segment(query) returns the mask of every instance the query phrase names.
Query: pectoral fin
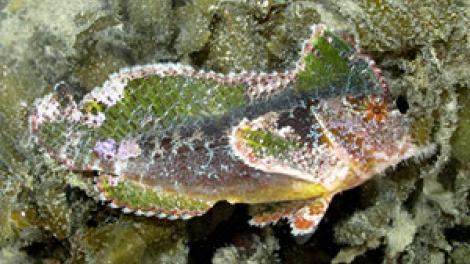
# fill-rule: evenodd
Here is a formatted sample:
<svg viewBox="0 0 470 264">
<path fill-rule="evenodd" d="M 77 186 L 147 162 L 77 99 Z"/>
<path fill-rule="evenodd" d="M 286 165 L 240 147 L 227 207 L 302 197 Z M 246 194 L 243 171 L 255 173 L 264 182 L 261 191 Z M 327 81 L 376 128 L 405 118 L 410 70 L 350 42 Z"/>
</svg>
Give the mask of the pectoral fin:
<svg viewBox="0 0 470 264">
<path fill-rule="evenodd" d="M 263 204 L 250 205 L 250 214 L 252 217 L 248 224 L 259 227 L 263 227 L 270 224 L 274 224 L 283 218 L 289 219 L 293 216 L 295 212 L 301 209 L 307 203 L 312 200 L 303 200 L 299 201 L 294 201 Z"/>
<path fill-rule="evenodd" d="M 330 202 L 332 198 L 332 194 L 331 196 L 321 197 L 314 200 L 309 204 L 296 211 L 294 215 L 289 219 L 291 228 L 291 233 L 296 236 L 306 235 L 310 234 L 314 232 L 325 214 Z"/>
<path fill-rule="evenodd" d="M 289 221 L 291 228 L 291 233 L 296 236 L 303 236 L 311 234 L 315 231 L 321 220 L 325 214 L 333 195 L 329 195 L 324 197 L 320 197 L 310 200 L 285 202 L 273 204 L 267 204 L 255 205 L 250 208 L 250 212 L 253 216 L 249 223 L 254 226 L 263 227 L 270 224 L 274 224 L 283 218 Z"/>
</svg>

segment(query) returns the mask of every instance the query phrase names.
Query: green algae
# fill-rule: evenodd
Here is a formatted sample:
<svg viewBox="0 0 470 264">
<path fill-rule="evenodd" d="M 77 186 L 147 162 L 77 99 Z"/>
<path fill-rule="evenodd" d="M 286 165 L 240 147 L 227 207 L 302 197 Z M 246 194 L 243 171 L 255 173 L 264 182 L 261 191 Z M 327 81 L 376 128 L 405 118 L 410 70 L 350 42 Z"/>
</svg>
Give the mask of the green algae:
<svg viewBox="0 0 470 264">
<path fill-rule="evenodd" d="M 45 230 L 50 231 L 53 236 L 59 239 L 64 239 L 71 233 L 72 209 L 66 200 L 65 194 L 63 190 L 63 183 L 59 182 L 53 183 L 51 182 L 46 191 L 37 193 L 36 197 L 37 201 L 37 211 L 39 218 L 39 223 Z"/>
<path fill-rule="evenodd" d="M 181 228 L 176 225 L 169 225 L 168 223 L 156 225 L 148 221 L 132 221 L 132 219 L 124 219 L 114 223 L 104 224 L 96 228 L 88 230 L 76 237 L 74 246 L 80 254 L 75 256 L 74 261 L 78 263 L 124 263 L 128 264 L 135 263 L 186 263 L 187 256 L 188 252 L 186 247 L 182 246 L 184 242 L 184 236 L 181 232 Z"/>
<path fill-rule="evenodd" d="M 125 39 L 129 49 L 131 57 L 141 64 L 151 62 L 156 58 L 160 58 L 163 56 L 169 56 L 174 52 L 172 47 L 175 31 L 175 26 L 173 21 L 174 13 L 172 7 L 173 5 L 171 0 L 160 0 L 156 1 L 148 0 L 139 0 L 137 1 L 121 1 L 122 7 L 121 11 L 128 16 L 123 26 L 132 34 L 127 35 Z"/>
<path fill-rule="evenodd" d="M 79 80 L 81 86 L 88 90 L 100 85 L 104 82 L 109 74 L 119 69 L 127 64 L 127 60 L 110 52 L 107 48 L 111 42 L 117 42 L 118 39 L 123 37 L 113 33 L 113 27 L 118 26 L 120 22 L 115 16 L 109 15 L 96 19 L 89 27 L 77 34 L 76 40 L 73 47 L 81 56 L 77 56 L 74 60 L 73 73 L 75 77 Z M 104 39 L 102 35 L 108 36 Z M 87 56 L 83 56 L 82 54 L 87 54 Z"/>
<path fill-rule="evenodd" d="M 309 33 L 309 26 L 319 21 L 319 15 L 313 7 L 308 2 L 298 2 L 290 3 L 282 1 L 222 1 L 215 5 L 211 5 L 212 16 L 217 23 L 212 25 L 212 35 L 202 51 L 206 61 L 204 65 L 209 68 L 225 73 L 231 71 L 264 71 L 269 68 L 282 70 L 286 67 L 294 67 L 293 63 L 297 58 L 302 42 Z"/>
<path fill-rule="evenodd" d="M 269 59 L 269 67 L 281 71 L 289 67 L 295 67 L 294 63 L 298 58 L 298 54 L 305 38 L 310 34 L 309 27 L 314 24 L 319 23 L 321 18 L 323 17 L 315 7 L 313 2 L 302 1 L 289 3 L 288 1 L 268 1 L 269 3 L 266 8 L 270 8 L 269 18 L 263 25 L 265 35 L 269 36 L 266 40 L 266 47 L 268 51 Z M 267 2 L 258 2 L 262 4 Z"/>
<path fill-rule="evenodd" d="M 455 247 L 450 256 L 453 264 L 462 264 L 467 263 L 469 258 L 470 258 L 470 245 L 467 243 L 458 243 Z"/>
<path fill-rule="evenodd" d="M 220 72 L 227 73 L 231 71 L 239 72 L 243 70 L 249 71 L 252 70 L 262 71 L 267 69 L 268 62 L 267 55 L 267 50 L 264 44 L 266 40 L 261 33 L 259 23 L 253 16 L 248 13 L 249 9 L 243 5 L 238 6 L 227 4 L 221 6 L 219 14 L 221 22 L 217 24 L 214 30 L 212 38 L 209 44 L 209 51 L 207 57 L 206 66 Z"/>
<path fill-rule="evenodd" d="M 7 247 L 3 247 L 0 251 L 0 258 L 4 264 L 30 263 L 34 263 L 34 259 L 26 254 L 25 252 L 22 252 L 20 248 L 16 246 L 9 246 Z"/>
<path fill-rule="evenodd" d="M 2 184 L 0 186 L 2 191 L 0 197 L 0 246 L 4 246 L 9 241 L 13 240 L 18 239 L 18 235 L 14 226 L 12 225 L 11 216 L 13 208 L 13 204 L 16 202 L 15 199 L 16 192 L 14 187 L 21 187 L 20 186 L 19 181 L 15 181 L 4 176 L 0 174 L 1 178 L 0 179 Z M 12 188 L 6 184 L 8 181 L 12 181 L 13 188 Z"/>
<path fill-rule="evenodd" d="M 369 49 L 402 52 L 421 45 L 428 45 L 431 41 L 449 38 L 454 27 L 461 19 L 460 12 L 462 5 L 453 1 L 435 1 L 431 0 L 421 1 L 417 0 L 407 1 L 367 0 L 359 1 L 335 1 L 340 8 L 340 12 L 353 21 L 355 29 L 361 41 L 361 45 Z"/>
<path fill-rule="evenodd" d="M 457 125 L 457 129 L 454 134 L 451 141 L 453 154 L 459 161 L 465 164 L 469 164 L 470 162 L 470 107 L 470 89 L 464 89 L 459 96 L 459 120 Z"/>
<path fill-rule="evenodd" d="M 175 48 L 178 54 L 185 55 L 200 51 L 205 47 L 212 37 L 211 24 L 213 17 L 212 10 L 218 1 L 212 0 L 197 0 L 186 4 L 176 10 L 176 21 L 175 23 L 179 31 L 178 37 L 175 42 Z"/>
<path fill-rule="evenodd" d="M 170 44 L 174 36 L 174 25 L 171 18 L 173 13 L 171 6 L 171 1 L 153 1 L 139 0 L 130 2 L 122 1 L 116 1 L 112 3 L 107 13 L 95 18 L 78 34 L 73 46 L 76 55 L 72 57 L 73 63 L 73 74 L 83 88 L 89 90 L 102 84 L 110 74 L 125 66 L 148 63 L 158 59 L 175 59 L 173 49 Z"/>
<path fill-rule="evenodd" d="M 30 163 L 34 158 L 27 155 L 28 153 L 25 147 L 27 141 L 25 137 L 27 133 L 27 124 L 18 120 L 26 120 L 27 111 L 24 106 L 26 103 L 31 101 L 34 94 L 27 93 L 27 87 L 34 84 L 35 75 L 29 72 L 25 72 L 25 67 L 18 67 L 18 72 L 9 67 L 5 64 L 2 64 L 0 78 L 0 127 L 2 128 L 0 134 L 0 242 L 0 246 L 7 245 L 9 241 L 16 241 L 22 237 L 20 230 L 16 227 L 12 216 L 18 207 L 27 206 L 27 201 L 19 198 L 20 194 L 26 190 L 30 190 L 33 186 L 33 180 L 31 174 L 32 169 Z M 3 61 L 3 63 L 8 63 L 8 61 Z"/>
</svg>

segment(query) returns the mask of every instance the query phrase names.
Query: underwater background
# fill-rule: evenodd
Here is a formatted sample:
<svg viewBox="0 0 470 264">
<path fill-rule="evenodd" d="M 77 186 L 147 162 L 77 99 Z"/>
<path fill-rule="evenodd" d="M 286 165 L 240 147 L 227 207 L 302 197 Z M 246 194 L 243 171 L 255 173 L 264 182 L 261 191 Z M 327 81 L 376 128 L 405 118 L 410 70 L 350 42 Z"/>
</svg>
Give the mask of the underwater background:
<svg viewBox="0 0 470 264">
<path fill-rule="evenodd" d="M 0 263 L 325 263 L 470 263 L 470 36 L 469 31 L 470 1 L 430 0 L 341 0 L 297 1 L 271 0 L 73 0 L 0 0 Z M 231 205 L 221 202 L 203 216 L 186 221 L 169 221 L 123 214 L 100 203 L 94 190 L 92 176 L 72 173 L 51 160 L 32 144 L 27 121 L 34 100 L 51 92 L 56 83 L 65 81 L 79 97 L 102 83 L 110 74 L 122 68 L 140 64 L 163 62 L 178 62 L 200 68 L 225 73 L 233 71 L 281 71 L 294 65 L 302 43 L 309 33 L 311 24 L 320 23 L 355 35 L 359 46 L 375 60 L 384 73 L 393 97 L 407 102 L 409 114 L 422 128 L 419 136 L 436 144 L 438 149 L 430 157 L 406 161 L 368 181 L 364 185 L 336 196 L 315 234 L 307 241 L 296 241 L 285 222 L 261 229 L 248 226 L 247 205 Z"/>
</svg>

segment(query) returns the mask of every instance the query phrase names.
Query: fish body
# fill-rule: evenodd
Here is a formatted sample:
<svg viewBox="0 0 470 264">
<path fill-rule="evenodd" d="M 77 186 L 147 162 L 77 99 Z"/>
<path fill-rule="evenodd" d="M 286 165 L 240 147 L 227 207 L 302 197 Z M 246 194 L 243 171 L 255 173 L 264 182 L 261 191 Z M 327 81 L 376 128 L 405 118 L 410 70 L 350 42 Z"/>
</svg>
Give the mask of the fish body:
<svg viewBox="0 0 470 264">
<path fill-rule="evenodd" d="M 358 186 L 375 175 L 407 158 L 419 155 L 423 150 L 412 137 L 410 120 L 395 107 L 389 96 L 385 80 L 372 59 L 357 50 L 350 39 L 321 25 L 314 25 L 311 36 L 305 42 L 295 68 L 279 73 L 237 73 L 223 74 L 198 70 L 190 66 L 178 64 L 153 64 L 126 68 L 110 76 L 102 87 L 97 87 L 77 102 L 67 94 L 53 93 L 37 101 L 30 119 L 31 130 L 36 141 L 50 156 L 74 171 L 98 171 L 100 175 L 96 181 L 96 189 L 103 200 L 109 201 L 110 206 L 141 215 L 172 219 L 186 219 L 203 214 L 218 201 L 252 204 L 250 224 L 261 226 L 274 223 L 283 218 L 290 220 L 293 235 L 305 235 L 313 232 L 323 216 L 333 196 L 337 193 Z"/>
</svg>

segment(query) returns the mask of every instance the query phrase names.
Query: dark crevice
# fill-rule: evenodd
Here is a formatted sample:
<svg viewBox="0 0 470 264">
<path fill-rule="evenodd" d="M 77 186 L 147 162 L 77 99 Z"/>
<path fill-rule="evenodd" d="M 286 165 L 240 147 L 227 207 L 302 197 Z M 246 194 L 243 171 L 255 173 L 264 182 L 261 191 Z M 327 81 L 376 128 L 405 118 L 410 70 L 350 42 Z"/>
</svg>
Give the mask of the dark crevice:
<svg viewBox="0 0 470 264">
<path fill-rule="evenodd" d="M 217 26 L 221 21 L 222 20 L 220 16 L 216 14 L 212 17 L 210 24 L 208 26 L 211 33 L 211 34 L 208 40 L 203 48 L 197 51 L 190 53 L 189 56 L 191 58 L 192 64 L 196 66 L 197 67 L 202 67 L 207 60 L 208 57 L 210 52 L 210 43 L 213 41 L 214 35 L 215 30 Z"/>
<path fill-rule="evenodd" d="M 412 213 L 416 203 L 417 203 L 419 198 L 422 193 L 423 187 L 423 181 L 424 180 L 420 179 L 415 183 L 415 187 L 414 189 L 403 203 L 404 208 L 409 212 Z"/>
<path fill-rule="evenodd" d="M 450 241 L 463 242 L 470 242 L 470 226 L 455 226 L 455 227 L 448 229 L 445 230 L 444 233 L 446 240 Z"/>
<path fill-rule="evenodd" d="M 389 74 L 390 78 L 395 79 L 399 79 L 403 75 L 407 73 L 406 70 L 395 63 L 387 64 L 389 62 L 396 61 L 397 57 L 402 59 L 404 61 L 408 61 L 410 62 L 415 60 L 417 56 L 420 52 L 420 47 L 416 47 L 416 48 L 404 50 L 398 53 L 396 52 L 375 52 L 371 51 L 369 54 L 377 63 L 381 68 Z"/>
<path fill-rule="evenodd" d="M 36 260 L 59 259 L 63 263 L 70 258 L 69 254 L 70 250 L 69 246 L 64 246 L 63 241 L 58 240 L 51 236 L 50 239 L 39 242 L 34 242 L 22 248 L 25 252 L 27 254 Z"/>
<path fill-rule="evenodd" d="M 173 10 L 184 6 L 192 2 L 190 1 L 192 0 L 172 0 L 172 8 Z"/>
<path fill-rule="evenodd" d="M 395 101 L 396 107 L 399 109 L 400 113 L 405 114 L 409 109 L 409 105 L 406 97 L 402 95 L 399 95 Z"/>
<path fill-rule="evenodd" d="M 189 263 L 211 263 L 214 254 L 217 249 L 232 244 L 237 244 L 237 240 L 239 240 L 240 234 L 244 234 L 256 232 L 255 228 L 248 225 L 249 217 L 247 211 L 247 206 L 242 204 L 230 205 L 225 202 L 219 202 L 206 214 L 204 216 L 193 219 L 188 225 L 188 231 L 190 239 L 188 243 L 189 247 Z M 234 206 L 234 211 L 229 219 L 216 223 L 216 226 L 207 226 L 207 232 L 209 233 L 202 237 L 196 234 L 192 234 L 192 230 L 200 229 L 196 227 L 192 228 L 192 225 L 199 225 L 203 223 L 207 224 L 207 218 L 216 217 L 217 211 L 227 209 L 227 206 Z"/>
<path fill-rule="evenodd" d="M 447 162 L 445 166 L 441 172 L 439 173 L 438 178 L 439 183 L 441 183 L 446 190 L 453 191 L 455 188 L 455 180 L 458 173 L 456 164 L 458 164 L 457 160 L 453 159 L 452 159 L 448 162 Z"/>
<path fill-rule="evenodd" d="M 209 45 L 205 45 L 203 48 L 197 51 L 191 53 L 189 56 L 191 58 L 192 64 L 199 68 L 203 66 L 203 65 L 207 59 L 210 51 L 210 49 Z"/>
<path fill-rule="evenodd" d="M 117 13 L 120 18 L 121 21 L 129 21 L 128 5 L 129 1 L 130 0 L 121 0 L 119 4 L 119 9 L 118 13 Z"/>
<path fill-rule="evenodd" d="M 375 249 L 372 249 L 361 255 L 355 258 L 351 263 L 354 264 L 369 264 L 382 263 L 386 263 L 388 262 L 384 262 L 384 248 L 383 246 Z"/>
</svg>

